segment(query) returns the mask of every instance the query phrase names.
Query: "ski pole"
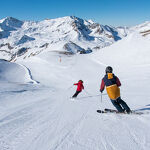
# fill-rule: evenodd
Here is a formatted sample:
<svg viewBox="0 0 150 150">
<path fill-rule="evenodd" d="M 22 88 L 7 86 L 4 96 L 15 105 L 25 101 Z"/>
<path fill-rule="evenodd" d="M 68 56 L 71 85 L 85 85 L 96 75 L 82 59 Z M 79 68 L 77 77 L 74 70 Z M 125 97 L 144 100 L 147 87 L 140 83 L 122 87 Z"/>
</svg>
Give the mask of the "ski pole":
<svg viewBox="0 0 150 150">
<path fill-rule="evenodd" d="M 102 94 L 101 92 L 101 95 L 107 95 L 107 93 Z"/>
<path fill-rule="evenodd" d="M 102 96 L 103 94 L 101 92 L 101 111 L 103 106 L 102 105 Z M 102 114 L 102 111 L 101 112 Z"/>
<path fill-rule="evenodd" d="M 86 94 L 90 95 L 92 94 L 90 94 L 85 90 L 84 90 Z"/>
<path fill-rule="evenodd" d="M 102 92 L 101 94 L 101 104 L 102 102 Z"/>
<path fill-rule="evenodd" d="M 72 88 L 73 86 L 73 85 L 68 88 L 66 89 L 68 90 Z"/>
</svg>

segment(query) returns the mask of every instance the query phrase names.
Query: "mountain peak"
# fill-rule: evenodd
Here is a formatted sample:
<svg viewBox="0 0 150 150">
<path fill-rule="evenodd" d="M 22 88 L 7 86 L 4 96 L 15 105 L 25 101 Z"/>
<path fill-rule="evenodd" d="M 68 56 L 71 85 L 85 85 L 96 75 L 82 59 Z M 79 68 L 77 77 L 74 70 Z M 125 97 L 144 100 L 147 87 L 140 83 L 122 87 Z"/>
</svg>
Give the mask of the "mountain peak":
<svg viewBox="0 0 150 150">
<path fill-rule="evenodd" d="M 0 21 L 1 27 L 2 30 L 7 31 L 16 30 L 16 28 L 20 28 L 23 24 L 24 22 L 12 17 L 7 17 L 5 18 Z"/>
<path fill-rule="evenodd" d="M 9 16 L 4 18 L 3 18 L 1 23 L 6 21 L 9 22 L 23 22 L 13 17 Z"/>
</svg>

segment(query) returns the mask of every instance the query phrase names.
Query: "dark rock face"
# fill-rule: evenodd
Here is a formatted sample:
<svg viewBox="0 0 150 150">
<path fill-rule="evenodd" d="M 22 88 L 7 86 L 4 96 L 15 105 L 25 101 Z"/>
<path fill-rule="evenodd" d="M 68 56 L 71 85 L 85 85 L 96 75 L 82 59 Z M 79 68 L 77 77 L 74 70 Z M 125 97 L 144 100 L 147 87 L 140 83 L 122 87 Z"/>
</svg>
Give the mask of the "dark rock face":
<svg viewBox="0 0 150 150">
<path fill-rule="evenodd" d="M 30 41 L 34 41 L 36 39 L 31 37 L 30 37 L 26 35 L 25 35 L 18 41 L 17 45 L 25 43 Z"/>
<path fill-rule="evenodd" d="M 20 56 L 24 55 L 28 50 L 30 48 L 26 48 L 24 47 L 20 49 L 19 49 L 17 53 L 16 52 L 17 57 Z"/>
</svg>

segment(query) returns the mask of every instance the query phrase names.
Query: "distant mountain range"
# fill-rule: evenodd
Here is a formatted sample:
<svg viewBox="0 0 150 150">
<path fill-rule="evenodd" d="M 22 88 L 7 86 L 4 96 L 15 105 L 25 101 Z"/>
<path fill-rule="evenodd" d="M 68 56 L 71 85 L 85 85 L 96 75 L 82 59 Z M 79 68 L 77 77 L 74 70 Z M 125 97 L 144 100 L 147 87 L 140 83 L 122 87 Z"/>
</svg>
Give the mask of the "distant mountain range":
<svg viewBox="0 0 150 150">
<path fill-rule="evenodd" d="M 104 47 L 108 46 L 121 39 L 125 37 L 129 34 L 133 32 L 139 32 L 141 35 L 150 39 L 150 22 L 146 22 L 144 23 L 130 28 L 126 27 L 115 27 L 106 25 L 102 25 L 94 22 L 90 20 L 84 20 L 80 18 L 73 16 L 64 17 L 55 19 L 48 19 L 41 21 L 21 21 L 12 17 L 8 17 L 0 20 L 0 59 L 5 59 L 10 61 L 14 61 L 17 59 L 26 59 L 33 56 L 37 55 L 44 51 L 55 51 L 61 53 L 73 54 L 78 53 L 89 53 L 93 51 L 99 50 Z"/>
</svg>

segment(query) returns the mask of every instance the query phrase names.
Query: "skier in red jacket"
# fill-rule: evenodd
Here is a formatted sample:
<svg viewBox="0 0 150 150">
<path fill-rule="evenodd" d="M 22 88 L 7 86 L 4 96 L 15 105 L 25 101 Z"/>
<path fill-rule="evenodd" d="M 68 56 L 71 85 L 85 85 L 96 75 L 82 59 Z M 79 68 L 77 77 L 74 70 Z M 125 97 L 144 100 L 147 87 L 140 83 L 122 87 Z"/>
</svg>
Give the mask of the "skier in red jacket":
<svg viewBox="0 0 150 150">
<path fill-rule="evenodd" d="M 82 80 L 79 80 L 78 83 L 73 84 L 73 85 L 77 85 L 77 89 L 75 93 L 72 97 L 72 98 L 76 98 L 79 93 L 84 89 L 83 82 Z"/>
</svg>

